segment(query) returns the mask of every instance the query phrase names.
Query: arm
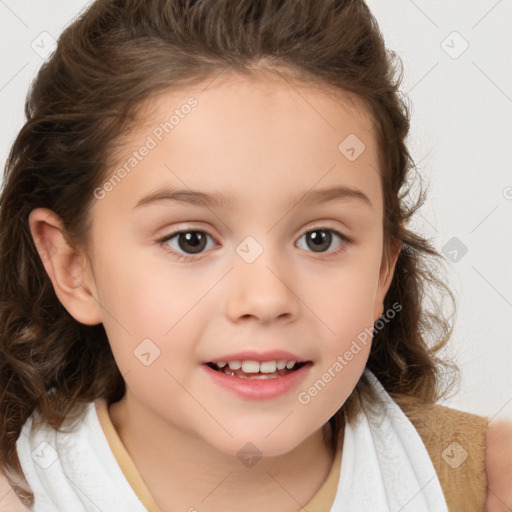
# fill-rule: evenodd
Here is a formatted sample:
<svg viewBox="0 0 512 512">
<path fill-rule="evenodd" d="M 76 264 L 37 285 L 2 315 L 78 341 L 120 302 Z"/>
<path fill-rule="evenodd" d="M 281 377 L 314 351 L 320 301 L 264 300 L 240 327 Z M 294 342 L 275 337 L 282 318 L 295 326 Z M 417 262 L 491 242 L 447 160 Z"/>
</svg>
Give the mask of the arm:
<svg viewBox="0 0 512 512">
<path fill-rule="evenodd" d="M 486 435 L 486 442 L 485 461 L 488 484 L 487 507 L 487 512 L 509 512 L 512 508 L 512 422 L 508 421 L 498 421 L 489 424 Z"/>
<path fill-rule="evenodd" d="M 0 512 L 23 512 L 27 511 L 11 487 L 6 477 L 0 472 Z"/>
</svg>

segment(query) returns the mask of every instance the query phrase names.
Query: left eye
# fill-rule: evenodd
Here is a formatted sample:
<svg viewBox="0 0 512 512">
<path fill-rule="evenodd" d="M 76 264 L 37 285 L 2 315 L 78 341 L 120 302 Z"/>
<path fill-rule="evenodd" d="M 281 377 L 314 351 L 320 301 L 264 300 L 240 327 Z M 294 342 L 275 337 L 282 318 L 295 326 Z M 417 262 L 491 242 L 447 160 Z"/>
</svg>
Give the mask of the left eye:
<svg viewBox="0 0 512 512">
<path fill-rule="evenodd" d="M 307 232 L 299 238 L 299 242 L 303 237 L 306 237 L 307 248 L 311 248 L 313 252 L 326 252 L 323 250 L 330 247 L 333 241 L 333 235 L 345 243 L 349 243 L 349 239 L 342 234 L 334 230 L 330 229 L 321 228 L 317 228 Z"/>
</svg>

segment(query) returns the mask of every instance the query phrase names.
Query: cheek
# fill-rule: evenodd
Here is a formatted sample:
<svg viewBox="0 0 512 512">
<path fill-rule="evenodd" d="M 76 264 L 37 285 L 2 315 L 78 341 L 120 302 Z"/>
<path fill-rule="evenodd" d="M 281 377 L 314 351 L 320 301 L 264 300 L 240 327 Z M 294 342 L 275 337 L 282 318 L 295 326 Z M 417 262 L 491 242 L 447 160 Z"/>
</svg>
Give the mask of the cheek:
<svg viewBox="0 0 512 512">
<path fill-rule="evenodd" d="M 164 249 L 159 255 L 159 248 L 150 249 L 118 251 L 111 256 L 106 254 L 102 261 L 106 262 L 99 270 L 97 278 L 99 299 L 107 311 L 126 327 L 128 331 L 146 335 L 151 334 L 161 336 L 171 329 L 173 325 L 198 303 L 205 291 L 205 282 L 195 275 L 194 271 L 187 271 L 176 264 L 170 264 L 165 260 Z"/>
<path fill-rule="evenodd" d="M 200 318 L 205 316 L 201 312 L 201 299 L 208 290 L 204 279 L 197 279 L 193 273 L 178 269 L 160 268 L 154 258 L 151 262 L 125 256 L 121 259 L 113 258 L 97 272 L 98 296 L 103 312 L 103 323 L 118 366 L 123 374 L 133 370 L 142 371 L 141 364 L 149 362 L 153 373 L 158 367 L 171 369 L 179 367 L 178 361 L 192 360 L 196 340 L 200 339 Z"/>
<path fill-rule="evenodd" d="M 317 293 L 318 301 L 312 308 L 317 308 L 321 322 L 315 322 L 320 326 L 317 331 L 319 342 L 317 352 L 318 357 L 315 371 L 297 394 L 297 400 L 307 417 L 329 419 L 345 402 L 356 386 L 364 370 L 372 344 L 373 310 L 373 303 L 369 298 L 374 291 L 375 287 L 371 280 L 362 275 L 358 276 L 351 272 L 348 276 L 339 275 L 337 279 L 330 279 L 330 285 L 336 291 L 325 295 Z"/>
<path fill-rule="evenodd" d="M 325 385 L 327 392 L 322 396 L 332 404 L 341 406 L 356 385 L 364 369 L 371 348 L 374 306 L 379 276 L 380 258 L 377 248 L 364 254 L 359 251 L 357 260 L 347 260 L 345 265 L 333 270 L 321 278 L 316 287 L 309 283 L 306 291 L 315 301 L 308 304 L 320 320 L 317 335 L 322 344 L 318 351 L 320 361 L 319 370 L 320 390 Z M 310 385 L 315 386 L 314 382 Z"/>
<path fill-rule="evenodd" d="M 364 261 L 361 257 L 356 263 L 344 264 L 339 268 L 318 276 L 313 282 L 305 281 L 303 293 L 314 306 L 319 318 L 338 335 L 342 334 L 350 336 L 356 335 L 360 329 L 373 325 L 373 312 L 378 284 L 378 268 L 380 261 L 376 258 L 372 258 L 370 254 Z"/>
</svg>

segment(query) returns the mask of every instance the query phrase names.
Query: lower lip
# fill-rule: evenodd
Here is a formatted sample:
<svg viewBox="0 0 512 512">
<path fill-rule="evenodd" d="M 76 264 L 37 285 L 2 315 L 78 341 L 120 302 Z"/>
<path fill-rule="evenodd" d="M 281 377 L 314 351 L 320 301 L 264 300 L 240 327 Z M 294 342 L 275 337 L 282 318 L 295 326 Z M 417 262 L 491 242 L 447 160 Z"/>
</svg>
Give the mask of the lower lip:
<svg viewBox="0 0 512 512">
<path fill-rule="evenodd" d="M 204 363 L 202 367 L 217 385 L 230 391 L 246 399 L 259 400 L 266 400 L 275 398 L 288 392 L 299 385 L 306 377 L 313 363 L 310 362 L 298 369 L 280 377 L 269 379 L 245 379 L 234 376 L 228 375 L 222 372 L 214 370 Z"/>
</svg>

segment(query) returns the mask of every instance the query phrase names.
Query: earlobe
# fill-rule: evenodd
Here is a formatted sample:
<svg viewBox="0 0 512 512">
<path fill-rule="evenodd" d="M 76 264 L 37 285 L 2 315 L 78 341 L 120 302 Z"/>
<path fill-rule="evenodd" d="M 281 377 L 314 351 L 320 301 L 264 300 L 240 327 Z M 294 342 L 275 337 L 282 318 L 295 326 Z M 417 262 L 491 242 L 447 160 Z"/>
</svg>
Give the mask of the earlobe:
<svg viewBox="0 0 512 512">
<path fill-rule="evenodd" d="M 401 250 L 402 245 L 401 241 L 397 241 L 391 248 L 388 255 L 382 258 L 381 266 L 379 276 L 379 283 L 376 298 L 374 312 L 374 321 L 375 323 L 384 312 L 384 300 L 392 281 L 397 260 Z"/>
<path fill-rule="evenodd" d="M 56 294 L 59 300 L 66 309 L 78 322 L 88 325 L 95 325 L 102 322 L 100 307 L 95 296 L 95 289 L 92 274 L 87 267 L 87 262 L 83 255 L 71 246 L 64 235 L 65 231 L 61 219 L 52 211 L 45 208 L 36 208 L 29 214 L 29 225 L 32 237 L 46 271 L 53 285 Z"/>
</svg>

